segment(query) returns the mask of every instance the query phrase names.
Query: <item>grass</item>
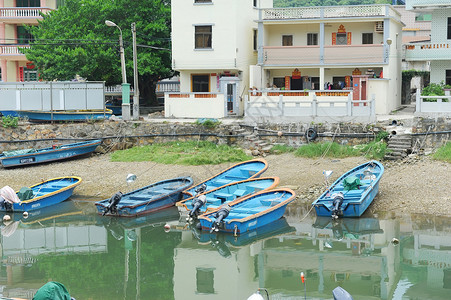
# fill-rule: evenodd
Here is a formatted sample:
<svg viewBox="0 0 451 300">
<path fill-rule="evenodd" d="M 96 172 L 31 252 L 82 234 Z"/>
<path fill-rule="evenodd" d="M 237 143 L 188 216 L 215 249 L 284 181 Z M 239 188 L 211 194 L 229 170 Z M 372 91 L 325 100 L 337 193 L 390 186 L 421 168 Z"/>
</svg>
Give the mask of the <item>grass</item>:
<svg viewBox="0 0 451 300">
<path fill-rule="evenodd" d="M 451 163 L 451 142 L 447 142 L 446 144 L 438 149 L 437 150 L 433 155 L 433 159 L 438 160 L 445 161 Z"/>
<path fill-rule="evenodd" d="M 122 162 L 151 161 L 164 164 L 193 165 L 198 165 L 217 164 L 229 162 L 238 162 L 251 159 L 251 157 L 245 154 L 242 149 L 231 147 L 227 145 L 217 145 L 211 142 L 203 141 L 188 141 L 186 142 L 170 142 L 138 147 L 134 147 L 129 149 L 116 151 L 111 155 L 111 161 Z"/>
</svg>

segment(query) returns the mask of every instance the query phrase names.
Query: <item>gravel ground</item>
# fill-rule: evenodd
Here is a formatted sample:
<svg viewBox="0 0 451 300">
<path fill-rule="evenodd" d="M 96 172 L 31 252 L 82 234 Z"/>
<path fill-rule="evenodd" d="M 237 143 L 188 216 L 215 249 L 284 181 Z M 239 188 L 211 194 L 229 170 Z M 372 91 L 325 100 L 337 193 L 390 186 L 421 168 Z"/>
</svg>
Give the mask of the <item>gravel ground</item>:
<svg viewBox="0 0 451 300">
<path fill-rule="evenodd" d="M 73 175 L 82 177 L 83 181 L 75 190 L 73 200 L 79 200 L 96 201 L 101 199 L 108 198 L 117 191 L 126 192 L 149 184 L 153 182 L 178 176 L 184 176 L 191 175 L 196 183 L 215 174 L 232 164 L 197 166 L 164 165 L 151 162 L 140 162 L 130 163 L 110 162 L 108 154 L 96 154 L 87 158 L 21 168 L 7 169 L 0 168 L 1 187 L 8 185 L 17 190 L 24 186 L 28 186 L 50 178 Z M 384 162 L 385 172 L 381 180 L 379 193 L 376 199 L 370 207 L 370 211 L 374 213 L 393 212 L 404 214 L 408 213 L 451 216 L 451 198 L 450 194 L 451 182 L 449 167 L 449 163 L 434 161 L 428 157 L 413 157 L 400 162 Z M 332 182 L 346 171 L 359 164 L 366 162 L 366 158 L 358 157 L 339 159 L 310 159 L 294 157 L 291 153 L 282 155 L 269 155 L 265 158 L 270 166 L 263 176 L 280 176 L 280 186 L 291 188 L 296 191 L 298 198 L 292 205 L 301 205 L 310 204 L 321 192 L 325 187 L 322 170 L 334 170 L 330 180 Z M 125 179 L 128 173 L 136 174 L 138 178 L 134 183 L 127 185 Z"/>
</svg>

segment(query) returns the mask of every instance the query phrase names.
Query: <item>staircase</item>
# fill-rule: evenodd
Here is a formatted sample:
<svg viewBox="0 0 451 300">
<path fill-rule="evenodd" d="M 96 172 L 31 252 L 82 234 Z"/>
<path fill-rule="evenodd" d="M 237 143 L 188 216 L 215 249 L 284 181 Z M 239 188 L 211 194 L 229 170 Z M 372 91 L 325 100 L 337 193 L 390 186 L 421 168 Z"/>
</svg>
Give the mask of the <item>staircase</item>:
<svg viewBox="0 0 451 300">
<path fill-rule="evenodd" d="M 267 141 L 259 139 L 258 135 L 258 132 L 252 128 L 251 128 L 247 126 L 245 127 L 241 127 L 234 129 L 234 133 L 238 135 L 244 135 L 245 137 L 245 142 L 247 145 L 248 149 L 252 151 L 254 156 L 256 155 L 260 155 L 264 153 L 268 153 L 271 149 L 273 145 L 269 144 Z"/>
<path fill-rule="evenodd" d="M 395 135 L 390 138 L 388 142 L 387 151 L 385 155 L 384 159 L 389 160 L 396 160 L 405 158 L 405 157 L 411 153 L 412 153 L 412 139 L 411 135 L 407 134 L 404 134 L 400 135 Z"/>
</svg>

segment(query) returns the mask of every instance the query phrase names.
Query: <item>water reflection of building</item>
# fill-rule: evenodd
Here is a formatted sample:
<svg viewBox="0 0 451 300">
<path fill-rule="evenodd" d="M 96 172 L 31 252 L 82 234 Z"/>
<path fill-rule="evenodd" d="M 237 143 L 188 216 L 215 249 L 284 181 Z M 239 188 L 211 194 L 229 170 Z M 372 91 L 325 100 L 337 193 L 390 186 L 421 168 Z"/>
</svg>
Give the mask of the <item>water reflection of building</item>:
<svg viewBox="0 0 451 300">
<path fill-rule="evenodd" d="M 295 227 L 297 231 L 269 237 L 241 247 L 236 247 L 230 242 L 224 242 L 228 247 L 229 253 L 223 250 L 218 252 L 218 244 L 213 241 L 199 245 L 199 240 L 190 232 L 184 232 L 181 244 L 175 249 L 174 260 L 175 264 L 174 293 L 175 299 L 196 299 L 202 295 L 210 299 L 244 299 L 259 288 L 267 288 L 273 299 L 294 296 L 303 296 L 304 291 L 299 275 L 303 271 L 306 275 L 309 298 L 330 298 L 332 289 L 339 285 L 350 291 L 353 296 L 361 296 L 366 298 L 389 299 L 397 285 L 399 266 L 399 248 L 389 242 L 398 232 L 399 228 L 393 220 L 380 221 L 376 219 L 353 219 L 354 224 L 342 224 L 340 237 L 332 228 L 332 224 L 314 227 L 315 219 L 308 219 L 301 222 L 299 217 L 288 218 L 289 225 Z"/>
</svg>

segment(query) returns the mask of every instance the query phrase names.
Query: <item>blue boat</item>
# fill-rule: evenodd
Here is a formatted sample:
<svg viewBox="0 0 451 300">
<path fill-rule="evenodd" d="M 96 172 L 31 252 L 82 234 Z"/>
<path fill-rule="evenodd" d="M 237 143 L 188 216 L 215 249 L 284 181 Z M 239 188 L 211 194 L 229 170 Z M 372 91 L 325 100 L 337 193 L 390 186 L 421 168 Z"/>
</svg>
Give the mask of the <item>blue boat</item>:
<svg viewBox="0 0 451 300">
<path fill-rule="evenodd" d="M 235 200 L 238 198 L 247 196 L 262 191 L 269 190 L 277 186 L 279 182 L 279 177 L 264 177 L 262 178 L 256 178 L 230 183 L 221 187 L 216 188 L 206 192 L 202 192 L 194 197 L 190 197 L 175 204 L 177 206 L 181 215 L 188 214 L 190 219 L 194 219 L 200 214 L 215 209 L 224 204 Z"/>
<path fill-rule="evenodd" d="M 68 144 L 56 144 L 51 147 L 36 149 L 33 148 L 9 151 L 4 151 L 0 156 L 1 163 L 4 168 L 22 166 L 43 163 L 67 159 L 84 155 L 94 152 L 97 147 L 102 143 L 102 140 L 90 140 L 92 141 L 87 141 Z"/>
<path fill-rule="evenodd" d="M 205 187 L 205 192 L 234 182 L 241 181 L 248 179 L 257 178 L 268 168 L 267 162 L 263 159 L 255 159 L 239 163 L 238 163 L 209 178 L 190 188 L 184 191 L 184 199 L 192 197 L 196 195 L 196 190 L 200 187 L 204 185 Z"/>
<path fill-rule="evenodd" d="M 102 200 L 95 203 L 98 213 L 102 215 L 125 217 L 133 217 L 159 210 L 172 206 L 178 201 L 182 200 L 182 191 L 188 188 L 193 184 L 193 180 L 189 177 L 179 177 L 176 178 L 160 181 L 133 191 L 125 194 L 118 192 L 109 199 Z"/>
<path fill-rule="evenodd" d="M 112 112 L 109 108 L 104 110 L 61 110 L 49 111 L 27 110 L 22 110 L 16 111 L 19 117 L 28 119 L 30 121 L 38 122 L 61 121 L 78 121 L 76 122 L 85 121 L 104 120 L 108 119 L 112 116 Z"/>
<path fill-rule="evenodd" d="M 317 216 L 328 216 L 333 218 L 344 217 L 360 217 L 367 209 L 377 195 L 379 188 L 379 183 L 384 171 L 383 165 L 377 161 L 370 161 L 352 169 L 341 176 L 318 198 L 312 204 L 316 211 Z"/>
<path fill-rule="evenodd" d="M 22 188 L 19 192 L 15 193 L 16 197 L 15 199 L 11 199 L 8 195 L 6 188 L 12 189 L 10 187 L 5 187 L 1 189 L 1 195 L 5 200 L 0 207 L 0 211 L 13 212 L 26 212 L 40 209 L 59 204 L 60 203 L 68 199 L 73 193 L 74 188 L 82 182 L 81 177 L 71 176 L 67 176 L 65 177 L 61 177 L 50 179 L 34 185 L 28 188 Z"/>
<path fill-rule="evenodd" d="M 295 199 L 295 193 L 290 189 L 284 188 L 261 192 L 256 194 L 245 197 L 229 203 L 218 208 L 213 211 L 203 214 L 198 217 L 202 230 L 230 232 L 236 235 L 240 235 L 252 231 L 269 224 L 281 218 L 284 214 L 287 205 Z"/>
</svg>

